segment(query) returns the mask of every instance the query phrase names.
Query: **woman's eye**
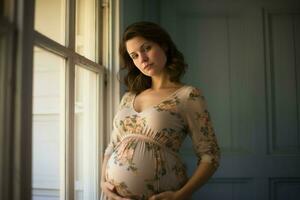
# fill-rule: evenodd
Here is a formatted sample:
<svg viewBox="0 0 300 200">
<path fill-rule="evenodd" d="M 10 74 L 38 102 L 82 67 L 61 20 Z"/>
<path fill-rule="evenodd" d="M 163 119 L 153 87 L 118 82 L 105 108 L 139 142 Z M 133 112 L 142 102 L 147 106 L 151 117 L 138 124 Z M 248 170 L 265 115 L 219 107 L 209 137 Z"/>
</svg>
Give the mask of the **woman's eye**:
<svg viewBox="0 0 300 200">
<path fill-rule="evenodd" d="M 145 46 L 144 49 L 145 51 L 149 51 L 151 48 L 151 46 Z"/>
<path fill-rule="evenodd" d="M 133 59 L 136 59 L 138 57 L 136 56 L 138 55 L 135 54 L 131 55 L 132 60 Z"/>
</svg>

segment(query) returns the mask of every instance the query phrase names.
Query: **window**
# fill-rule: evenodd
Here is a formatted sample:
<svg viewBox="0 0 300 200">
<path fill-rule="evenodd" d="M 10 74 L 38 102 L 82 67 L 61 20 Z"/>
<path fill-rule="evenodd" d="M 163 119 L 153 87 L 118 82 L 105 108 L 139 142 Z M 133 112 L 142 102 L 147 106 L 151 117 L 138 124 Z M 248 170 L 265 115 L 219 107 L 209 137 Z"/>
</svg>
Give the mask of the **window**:
<svg viewBox="0 0 300 200">
<path fill-rule="evenodd" d="M 34 69 L 33 96 L 33 143 L 32 200 L 46 200 L 50 199 L 57 200 L 64 199 L 87 200 L 95 200 L 99 198 L 100 162 L 101 143 L 103 128 L 103 118 L 104 86 L 105 69 L 101 63 L 102 57 L 99 53 L 103 35 L 100 30 L 104 31 L 99 23 L 102 19 L 100 1 L 92 0 L 35 0 L 35 26 Z"/>
<path fill-rule="evenodd" d="M 76 52 L 84 56 L 93 61 L 96 61 L 96 36 L 95 31 L 96 33 L 96 29 L 95 22 L 96 24 L 96 19 L 95 0 L 76 0 L 76 43 L 75 41 L 76 47 Z"/>
<path fill-rule="evenodd" d="M 74 151 L 75 159 L 75 199 L 97 199 L 97 181 L 98 171 L 99 169 L 97 160 L 99 156 L 97 145 L 98 135 L 98 117 L 99 87 L 97 87 L 98 78 L 97 74 L 80 66 L 76 66 L 75 73 L 75 127 L 74 134 L 75 142 L 74 146 L 75 152 Z"/>
<path fill-rule="evenodd" d="M 33 199 L 45 199 L 46 196 L 58 199 L 62 199 L 62 191 L 61 187 L 64 180 L 64 165 L 60 162 L 65 160 L 64 152 L 65 136 L 65 95 L 66 91 L 65 86 L 66 61 L 64 58 L 37 47 L 34 47 L 34 78 L 33 82 L 34 86 L 33 91 L 33 141 L 33 169 L 32 173 L 33 177 Z"/>
<path fill-rule="evenodd" d="M 0 199 L 29 200 L 49 200 L 98 199 L 100 188 L 99 184 L 101 160 L 104 144 L 109 138 L 102 133 L 109 133 L 112 121 L 112 117 L 119 101 L 119 91 L 117 79 L 114 75 L 118 69 L 117 49 L 119 36 L 119 1 L 105 0 L 25 0 L 5 0 L 0 2 Z"/>
</svg>

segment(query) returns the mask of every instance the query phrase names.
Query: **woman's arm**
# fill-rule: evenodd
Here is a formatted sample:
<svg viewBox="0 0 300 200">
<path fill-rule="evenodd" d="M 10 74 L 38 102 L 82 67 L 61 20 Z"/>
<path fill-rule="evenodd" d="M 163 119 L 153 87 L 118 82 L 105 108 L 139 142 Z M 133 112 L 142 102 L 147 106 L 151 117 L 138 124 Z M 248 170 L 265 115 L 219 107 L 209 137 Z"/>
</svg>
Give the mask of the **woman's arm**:
<svg viewBox="0 0 300 200">
<path fill-rule="evenodd" d="M 216 170 L 216 168 L 211 164 L 207 162 L 201 162 L 198 166 L 191 178 L 188 181 L 182 188 L 176 191 L 171 191 L 163 192 L 159 194 L 153 196 L 148 200 L 158 200 L 162 199 L 165 200 L 185 200 L 191 197 L 194 192 L 206 183 Z"/>
<path fill-rule="evenodd" d="M 101 182 L 105 182 L 106 180 L 105 181 L 106 168 L 108 160 L 110 157 L 110 155 L 104 155 L 103 162 L 102 163 L 101 178 Z"/>
<path fill-rule="evenodd" d="M 188 181 L 181 189 L 177 191 L 178 196 L 181 197 L 178 199 L 186 199 L 187 197 L 191 197 L 194 192 L 208 181 L 211 176 L 213 175 L 216 170 L 216 169 L 212 164 L 205 162 L 200 162 L 200 163 L 192 176 Z"/>
<path fill-rule="evenodd" d="M 185 120 L 188 128 L 188 132 L 192 140 L 193 147 L 198 158 L 198 166 L 193 175 L 184 186 L 177 191 L 171 192 L 173 191 L 164 192 L 160 194 L 154 196 L 151 200 L 163 199 L 166 200 L 176 200 L 187 199 L 193 195 L 191 194 L 197 190 L 200 187 L 205 184 L 208 180 L 213 174 L 219 166 L 220 154 L 220 149 L 218 145 L 216 136 L 214 132 L 210 115 L 207 109 L 207 105 L 204 97 L 200 90 L 192 87 L 188 93 L 186 98 L 183 102 L 182 111 L 182 115 Z"/>
</svg>

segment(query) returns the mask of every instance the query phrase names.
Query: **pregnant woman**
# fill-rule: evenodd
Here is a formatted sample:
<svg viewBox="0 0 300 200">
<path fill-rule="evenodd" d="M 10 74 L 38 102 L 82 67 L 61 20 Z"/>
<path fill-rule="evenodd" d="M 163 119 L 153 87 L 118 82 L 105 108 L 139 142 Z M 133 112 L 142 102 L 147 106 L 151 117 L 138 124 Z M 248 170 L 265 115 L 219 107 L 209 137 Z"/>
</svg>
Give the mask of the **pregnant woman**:
<svg viewBox="0 0 300 200">
<path fill-rule="evenodd" d="M 101 186 L 102 190 L 101 199 L 126 200 L 186 200 L 190 198 L 193 192 L 204 184 L 213 174 L 219 165 L 220 152 L 204 96 L 198 88 L 184 84 L 179 80 L 185 71 L 186 66 L 183 55 L 179 52 L 167 32 L 156 24 L 149 22 L 138 22 L 131 25 L 125 30 L 120 47 L 120 53 L 123 65 L 128 70 L 124 80 L 129 91 L 124 94 L 113 122 L 113 129 L 110 142 L 105 152 L 103 161 Z M 191 137 L 194 149 L 198 159 L 198 165 L 192 176 L 188 178 L 185 167 L 178 155 L 179 150 L 182 143 L 187 135 Z"/>
</svg>

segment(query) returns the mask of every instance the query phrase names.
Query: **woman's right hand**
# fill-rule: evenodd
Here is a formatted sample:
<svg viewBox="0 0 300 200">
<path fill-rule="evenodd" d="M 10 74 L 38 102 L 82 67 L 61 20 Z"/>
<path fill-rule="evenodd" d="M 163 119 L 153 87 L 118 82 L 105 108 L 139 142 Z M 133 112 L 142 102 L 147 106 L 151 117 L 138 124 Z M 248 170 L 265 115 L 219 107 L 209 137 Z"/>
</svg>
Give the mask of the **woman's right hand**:
<svg viewBox="0 0 300 200">
<path fill-rule="evenodd" d="M 110 183 L 105 181 L 101 181 L 101 186 L 102 190 L 104 193 L 109 199 L 110 200 L 130 200 L 132 199 L 124 198 L 118 195 L 115 191 L 115 186 Z"/>
</svg>

